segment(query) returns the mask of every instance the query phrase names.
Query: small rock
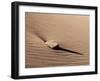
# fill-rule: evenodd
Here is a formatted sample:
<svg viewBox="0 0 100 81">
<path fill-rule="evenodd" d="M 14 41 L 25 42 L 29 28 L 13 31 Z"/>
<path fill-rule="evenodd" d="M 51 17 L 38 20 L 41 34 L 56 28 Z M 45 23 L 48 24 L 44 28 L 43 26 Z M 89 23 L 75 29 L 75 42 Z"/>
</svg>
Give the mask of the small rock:
<svg viewBox="0 0 100 81">
<path fill-rule="evenodd" d="M 44 43 L 49 47 L 53 49 L 54 48 L 58 46 L 58 43 L 54 40 L 50 40 Z"/>
</svg>

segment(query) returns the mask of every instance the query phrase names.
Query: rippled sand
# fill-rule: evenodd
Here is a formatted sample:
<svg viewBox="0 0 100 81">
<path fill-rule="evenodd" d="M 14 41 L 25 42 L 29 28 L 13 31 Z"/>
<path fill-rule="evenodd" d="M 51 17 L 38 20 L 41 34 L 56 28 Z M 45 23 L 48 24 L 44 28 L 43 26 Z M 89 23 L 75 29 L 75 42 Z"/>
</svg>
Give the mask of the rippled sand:
<svg viewBox="0 0 100 81">
<path fill-rule="evenodd" d="M 59 66 L 70 66 L 81 65 L 85 65 L 89 64 L 89 16 L 72 15 L 50 14 L 31 13 L 26 12 L 25 15 L 26 28 L 25 49 L 25 67 L 27 68 L 42 67 Z M 57 41 L 61 46 L 61 47 L 66 48 L 82 53 L 82 55 L 79 55 L 74 53 L 66 52 L 58 50 L 53 50 L 47 47 L 44 43 L 36 34 L 38 34 L 40 35 L 47 40 L 52 40 L 52 39 Z"/>
</svg>

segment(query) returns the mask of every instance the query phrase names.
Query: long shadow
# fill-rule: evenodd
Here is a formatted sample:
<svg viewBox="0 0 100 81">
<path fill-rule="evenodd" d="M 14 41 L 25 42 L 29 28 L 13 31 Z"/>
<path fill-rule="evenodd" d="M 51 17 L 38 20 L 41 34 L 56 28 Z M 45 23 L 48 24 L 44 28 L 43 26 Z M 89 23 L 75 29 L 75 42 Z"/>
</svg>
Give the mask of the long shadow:
<svg viewBox="0 0 100 81">
<path fill-rule="evenodd" d="M 69 49 L 63 48 L 58 46 L 52 49 L 57 50 L 61 50 L 67 52 L 73 53 L 81 55 L 82 55 L 84 54 L 74 51 L 73 51 Z"/>
</svg>

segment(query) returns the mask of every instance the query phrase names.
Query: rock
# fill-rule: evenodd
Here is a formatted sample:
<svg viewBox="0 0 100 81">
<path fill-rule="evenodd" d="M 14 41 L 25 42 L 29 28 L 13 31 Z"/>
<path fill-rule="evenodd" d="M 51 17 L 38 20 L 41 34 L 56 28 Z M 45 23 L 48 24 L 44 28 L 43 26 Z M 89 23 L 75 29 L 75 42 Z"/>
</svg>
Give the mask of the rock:
<svg viewBox="0 0 100 81">
<path fill-rule="evenodd" d="M 48 40 L 50 41 L 46 41 L 45 44 L 49 47 L 53 49 L 54 48 L 58 46 L 59 44 L 54 40 Z"/>
</svg>

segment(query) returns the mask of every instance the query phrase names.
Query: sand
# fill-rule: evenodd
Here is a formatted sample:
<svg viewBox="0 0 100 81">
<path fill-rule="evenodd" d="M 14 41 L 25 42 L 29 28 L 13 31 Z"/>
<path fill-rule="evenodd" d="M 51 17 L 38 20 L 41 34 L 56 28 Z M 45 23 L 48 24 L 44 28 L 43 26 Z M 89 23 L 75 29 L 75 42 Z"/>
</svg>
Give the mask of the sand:
<svg viewBox="0 0 100 81">
<path fill-rule="evenodd" d="M 88 65 L 89 63 L 89 16 L 79 15 L 75 15 L 67 14 L 69 15 L 61 14 L 54 14 L 42 13 L 38 13 L 26 12 L 25 15 L 25 35 L 25 67 L 28 68 L 43 67 L 47 67 L 64 66 L 71 66 Z M 44 44 L 44 41 L 39 38 L 38 35 L 42 37 L 43 39 L 48 40 L 55 40 L 59 43 L 61 47 L 68 49 L 74 50 L 74 51 L 82 53 L 82 55 L 77 54 L 63 51 L 59 50 L 55 50 L 51 49 Z"/>
</svg>

